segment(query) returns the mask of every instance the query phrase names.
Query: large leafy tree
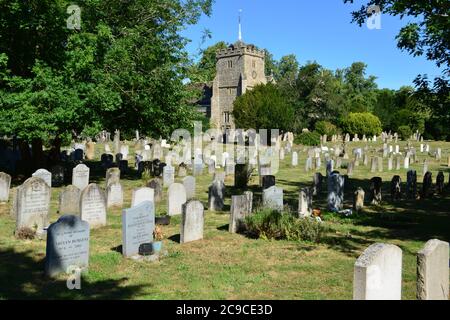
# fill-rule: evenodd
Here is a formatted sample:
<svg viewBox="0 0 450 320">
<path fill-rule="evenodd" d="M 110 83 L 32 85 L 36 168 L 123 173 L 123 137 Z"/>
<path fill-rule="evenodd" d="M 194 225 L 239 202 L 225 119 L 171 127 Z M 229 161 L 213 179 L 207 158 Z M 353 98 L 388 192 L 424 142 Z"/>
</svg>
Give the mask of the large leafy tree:
<svg viewBox="0 0 450 320">
<path fill-rule="evenodd" d="M 210 14 L 212 0 L 163 0 L 157 1 L 81 0 L 77 2 L 81 9 L 81 30 L 68 30 L 66 26 L 68 1 L 60 0 L 0 1 L 0 114 L 1 134 L 14 134 L 25 140 L 42 139 L 47 140 L 65 135 L 93 134 L 99 129 L 121 129 L 125 134 L 137 129 L 152 136 L 169 135 L 173 129 L 189 126 L 196 113 L 186 103 L 187 91 L 183 83 L 189 62 L 185 47 L 187 40 L 180 35 L 180 30 L 187 25 L 196 23 L 202 13 Z"/>
<path fill-rule="evenodd" d="M 289 102 L 276 85 L 270 83 L 266 85 L 258 85 L 252 90 L 247 92 L 235 100 L 233 114 L 236 126 L 241 129 L 268 129 L 278 129 L 282 131 L 287 131 L 292 129 L 294 114 L 293 108 Z"/>
</svg>

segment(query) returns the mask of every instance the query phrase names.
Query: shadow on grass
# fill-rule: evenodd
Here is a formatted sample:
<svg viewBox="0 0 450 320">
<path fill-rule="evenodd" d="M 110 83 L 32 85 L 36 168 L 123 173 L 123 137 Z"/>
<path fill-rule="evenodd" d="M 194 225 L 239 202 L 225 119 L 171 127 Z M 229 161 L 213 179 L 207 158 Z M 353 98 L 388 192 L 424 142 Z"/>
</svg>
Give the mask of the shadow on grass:
<svg viewBox="0 0 450 320">
<path fill-rule="evenodd" d="M 67 279 L 62 276 L 57 279 L 52 279 L 45 276 L 44 271 L 44 260 L 37 261 L 33 259 L 31 251 L 19 252 L 9 249 L 0 249 L 0 259 L 1 263 L 0 272 L 0 299 L 18 299 L 22 300 L 35 299 L 91 299 L 103 300 L 114 299 L 131 299 L 135 296 L 140 294 L 144 286 L 124 286 L 128 278 L 93 281 L 83 276 L 81 282 L 81 290 L 69 290 L 66 283 Z"/>
</svg>

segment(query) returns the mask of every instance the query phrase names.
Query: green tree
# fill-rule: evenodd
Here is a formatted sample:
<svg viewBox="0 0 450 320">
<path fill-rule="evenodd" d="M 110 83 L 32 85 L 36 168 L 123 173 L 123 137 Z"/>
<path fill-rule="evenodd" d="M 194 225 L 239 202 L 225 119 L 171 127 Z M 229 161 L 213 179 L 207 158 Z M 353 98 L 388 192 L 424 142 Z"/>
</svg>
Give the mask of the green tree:
<svg viewBox="0 0 450 320">
<path fill-rule="evenodd" d="M 367 135 L 367 136 L 380 134 L 382 131 L 382 126 L 380 120 L 374 115 L 370 113 L 350 113 L 346 118 L 342 120 L 342 127 L 344 132 L 348 133 L 352 135 L 356 134 L 361 135 Z"/>
<path fill-rule="evenodd" d="M 266 85 L 258 85 L 252 90 L 247 92 L 235 100 L 234 105 L 233 116 L 237 127 L 243 129 L 278 129 L 282 131 L 288 131 L 292 129 L 292 125 L 294 113 L 293 109 L 289 102 L 276 85 L 270 83 Z"/>
<path fill-rule="evenodd" d="M 350 112 L 372 112 L 376 103 L 376 94 L 375 90 L 377 86 L 375 82 L 376 77 L 372 76 L 366 77 L 366 71 L 367 65 L 362 62 L 355 62 L 350 67 L 343 70 L 345 98 L 346 109 Z"/>
<path fill-rule="evenodd" d="M 196 83 L 201 82 L 206 83 L 214 80 L 216 73 L 216 55 L 217 51 L 228 48 L 228 45 L 224 42 L 219 42 L 202 51 L 202 55 L 200 61 L 194 64 L 191 69 L 189 73 L 189 77 L 192 82 Z"/>
<path fill-rule="evenodd" d="M 70 133 L 75 136 L 101 129 L 113 130 L 118 128 L 126 135 L 131 135 L 135 129 L 152 136 L 167 136 L 176 128 L 192 126 L 191 120 L 197 117 L 195 110 L 187 105 L 188 92 L 182 81 L 186 78 L 189 61 L 185 48 L 187 40 L 179 33 L 185 26 L 196 23 L 202 14 L 211 14 L 211 0 L 112 1 L 100 0 L 81 0 L 77 3 L 82 9 L 81 30 L 68 30 L 66 26 L 66 9 L 71 1 L 27 1 L 14 0 L 0 2 L 0 73 L 3 77 L 0 81 L 0 134 L 14 135 L 23 139 L 49 139 Z"/>
</svg>

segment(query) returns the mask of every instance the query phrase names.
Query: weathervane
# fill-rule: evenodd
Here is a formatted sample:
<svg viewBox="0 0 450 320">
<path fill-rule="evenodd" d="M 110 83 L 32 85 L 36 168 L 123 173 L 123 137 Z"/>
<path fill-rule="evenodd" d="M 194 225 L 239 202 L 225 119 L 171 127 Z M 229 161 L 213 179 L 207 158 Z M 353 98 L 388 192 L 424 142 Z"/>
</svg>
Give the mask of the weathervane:
<svg viewBox="0 0 450 320">
<path fill-rule="evenodd" d="M 241 20 L 241 15 L 243 10 L 241 9 L 239 9 L 239 34 L 238 38 L 239 36 L 239 41 L 242 41 L 242 35 Z"/>
</svg>

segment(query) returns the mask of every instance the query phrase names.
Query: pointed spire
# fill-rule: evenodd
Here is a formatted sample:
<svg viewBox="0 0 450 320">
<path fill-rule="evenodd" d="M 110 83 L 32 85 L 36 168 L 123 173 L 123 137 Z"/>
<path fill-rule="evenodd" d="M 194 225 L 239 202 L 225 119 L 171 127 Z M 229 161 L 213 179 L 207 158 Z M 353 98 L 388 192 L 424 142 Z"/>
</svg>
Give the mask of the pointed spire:
<svg viewBox="0 0 450 320">
<path fill-rule="evenodd" d="M 239 41 L 242 41 L 242 34 L 241 21 L 241 17 L 242 9 L 240 9 L 239 12 L 239 35 L 238 37 Z"/>
</svg>

